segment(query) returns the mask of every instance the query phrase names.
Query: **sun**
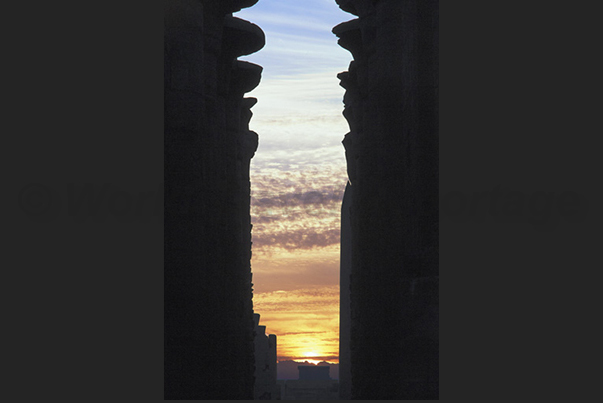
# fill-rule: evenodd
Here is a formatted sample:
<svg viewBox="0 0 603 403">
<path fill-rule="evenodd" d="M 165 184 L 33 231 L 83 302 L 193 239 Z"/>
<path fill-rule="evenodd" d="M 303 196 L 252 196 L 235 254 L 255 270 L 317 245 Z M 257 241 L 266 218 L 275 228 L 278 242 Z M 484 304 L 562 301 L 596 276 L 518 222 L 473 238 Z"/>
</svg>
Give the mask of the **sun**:
<svg viewBox="0 0 603 403">
<path fill-rule="evenodd" d="M 311 351 L 303 353 L 304 361 L 306 361 L 310 363 L 315 365 L 322 361 L 319 360 L 313 359 L 310 358 L 314 357 L 318 357 L 320 356 L 317 352 L 313 351 Z"/>
</svg>

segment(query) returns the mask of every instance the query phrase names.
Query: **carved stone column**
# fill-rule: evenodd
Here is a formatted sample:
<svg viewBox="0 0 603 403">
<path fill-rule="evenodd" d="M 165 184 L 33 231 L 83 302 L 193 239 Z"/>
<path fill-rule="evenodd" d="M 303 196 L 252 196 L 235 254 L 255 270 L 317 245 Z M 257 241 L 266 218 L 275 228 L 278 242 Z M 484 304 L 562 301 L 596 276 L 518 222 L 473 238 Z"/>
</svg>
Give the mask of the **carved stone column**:
<svg viewBox="0 0 603 403">
<path fill-rule="evenodd" d="M 165 399 L 253 399 L 254 351 L 251 270 L 251 234 L 249 188 L 249 163 L 257 147 L 257 135 L 247 129 L 254 101 L 242 97 L 260 83 L 261 70 L 259 66 L 237 61 L 237 57 L 255 52 L 263 47 L 265 40 L 262 30 L 249 22 L 233 17 L 232 13 L 255 4 L 258 0 L 165 0 L 165 150 L 164 154 L 165 186 L 164 234 L 165 240 L 164 291 L 165 331 L 164 353 L 165 361 Z"/>
<path fill-rule="evenodd" d="M 349 313 L 350 327 L 341 333 L 349 332 L 349 352 L 340 352 L 342 369 L 351 368 L 351 399 L 438 399 L 438 342 L 438 219 L 438 0 L 336 0 L 343 10 L 356 15 L 357 19 L 339 25 L 332 31 L 340 38 L 339 44 L 351 52 L 354 59 L 348 71 L 339 75 L 342 87 L 346 88 L 344 117 L 349 121 L 350 131 L 344 138 L 350 183 L 345 196 L 349 202 L 346 209 L 350 223 L 350 243 L 351 265 L 348 289 L 350 305 L 340 310 Z M 342 397 L 346 394 L 344 370 Z"/>
</svg>

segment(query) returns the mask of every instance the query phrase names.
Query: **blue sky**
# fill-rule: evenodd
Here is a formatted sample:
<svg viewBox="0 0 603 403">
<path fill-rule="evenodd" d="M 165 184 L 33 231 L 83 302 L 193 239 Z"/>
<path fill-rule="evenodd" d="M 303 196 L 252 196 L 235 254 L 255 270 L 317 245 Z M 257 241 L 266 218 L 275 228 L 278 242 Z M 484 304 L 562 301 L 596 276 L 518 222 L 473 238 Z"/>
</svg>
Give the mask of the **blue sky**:
<svg viewBox="0 0 603 403">
<path fill-rule="evenodd" d="M 337 71 L 346 69 L 351 58 L 348 52 L 336 45 L 337 38 L 331 33 L 331 29 L 343 21 L 350 20 L 353 16 L 341 11 L 334 0 L 260 0 L 255 6 L 242 10 L 236 16 L 250 21 L 260 26 L 266 35 L 266 45 L 260 52 L 241 59 L 252 61 L 265 67 L 264 78 L 269 79 L 280 76 L 293 76 L 309 72 L 322 72 L 328 70 Z"/>
<path fill-rule="evenodd" d="M 260 85 L 246 96 L 258 98 L 258 103 L 253 107 L 250 128 L 259 134 L 259 147 L 251 163 L 253 242 L 253 270 L 256 281 L 256 291 L 276 291 L 285 283 L 293 286 L 338 286 L 340 204 L 347 179 L 344 149 L 341 141 L 350 128 L 342 115 L 344 90 L 339 84 L 338 73 L 347 70 L 352 56 L 337 44 L 337 38 L 331 31 L 333 27 L 355 17 L 340 10 L 334 0 L 260 0 L 255 6 L 243 10 L 235 15 L 259 25 L 266 34 L 266 46 L 257 53 L 240 58 L 260 65 L 264 68 Z M 299 270 L 304 271 L 305 284 L 300 284 Z M 291 262 L 295 262 L 296 270 L 283 267 L 291 267 Z"/>
<path fill-rule="evenodd" d="M 334 360 L 338 353 L 339 287 L 339 235 L 341 200 L 347 179 L 344 149 L 341 141 L 350 128 L 342 115 L 344 89 L 339 86 L 338 73 L 347 70 L 352 57 L 347 51 L 337 45 L 337 38 L 331 31 L 333 27 L 355 17 L 340 10 L 334 0 L 261 0 L 255 5 L 234 15 L 257 24 L 266 33 L 266 46 L 258 52 L 240 59 L 261 65 L 264 69 L 260 85 L 246 96 L 258 98 L 249 127 L 259 134 L 259 147 L 251 163 L 252 263 L 254 290 L 254 308 L 269 332 L 279 336 L 279 357 L 285 359 Z"/>
<path fill-rule="evenodd" d="M 266 34 L 266 45 L 260 52 L 241 58 L 264 67 L 261 84 L 247 96 L 257 97 L 259 102 L 253 109 L 254 116 L 249 127 L 260 135 L 260 143 L 258 151 L 252 162 L 252 166 L 259 169 L 301 170 L 310 165 L 321 165 L 328 163 L 333 166 L 341 166 L 343 154 L 341 140 L 349 128 L 341 113 L 343 109 L 343 91 L 336 76 L 339 72 L 347 70 L 351 57 L 349 53 L 337 45 L 337 39 L 331 32 L 332 27 L 353 16 L 340 10 L 334 0 L 260 0 L 255 6 L 241 11 L 236 16 L 250 21 L 260 26 Z"/>
</svg>

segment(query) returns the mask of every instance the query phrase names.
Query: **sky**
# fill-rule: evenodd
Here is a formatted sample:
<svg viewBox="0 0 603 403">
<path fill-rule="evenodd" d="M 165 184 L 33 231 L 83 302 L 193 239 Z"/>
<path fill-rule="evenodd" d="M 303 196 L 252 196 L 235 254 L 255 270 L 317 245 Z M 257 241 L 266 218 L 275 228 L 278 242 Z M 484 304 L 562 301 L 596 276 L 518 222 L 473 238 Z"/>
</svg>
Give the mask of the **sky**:
<svg viewBox="0 0 603 403">
<path fill-rule="evenodd" d="M 279 360 L 319 361 L 338 362 L 339 316 L 339 266 L 340 208 L 347 177 L 342 138 L 350 129 L 342 115 L 344 89 L 339 86 L 338 73 L 347 70 L 352 57 L 347 51 L 337 45 L 337 37 L 331 33 L 332 27 L 355 17 L 340 10 L 334 0 L 261 0 L 255 5 L 234 15 L 258 25 L 266 33 L 266 46 L 259 52 L 239 59 L 261 65 L 264 69 L 260 85 L 245 96 L 258 98 L 258 103 L 254 106 L 250 129 L 259 134 L 259 147 L 251 163 L 252 268 L 254 288 L 254 310 L 261 315 L 260 322 L 269 334 L 277 334 L 277 354 Z"/>
</svg>

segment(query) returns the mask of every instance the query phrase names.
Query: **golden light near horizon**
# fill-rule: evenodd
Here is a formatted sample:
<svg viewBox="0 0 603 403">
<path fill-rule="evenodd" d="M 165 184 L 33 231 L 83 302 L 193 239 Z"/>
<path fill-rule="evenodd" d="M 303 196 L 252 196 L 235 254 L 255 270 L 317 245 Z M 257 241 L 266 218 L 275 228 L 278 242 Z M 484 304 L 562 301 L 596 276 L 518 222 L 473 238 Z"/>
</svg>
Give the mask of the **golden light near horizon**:
<svg viewBox="0 0 603 403">
<path fill-rule="evenodd" d="M 260 313 L 262 323 L 266 325 L 268 333 L 277 334 L 277 353 L 279 361 L 287 360 L 304 361 L 315 363 L 326 361 L 332 363 L 339 363 L 339 290 L 338 286 L 295 290 L 258 293 L 254 295 L 254 309 Z"/>
<path fill-rule="evenodd" d="M 305 359 L 303 360 L 313 364 L 317 364 L 321 362 L 323 360 L 318 360 L 314 359 L 314 357 L 318 357 L 319 355 L 317 352 L 313 351 L 309 352 L 307 352 L 303 354 Z"/>
</svg>

